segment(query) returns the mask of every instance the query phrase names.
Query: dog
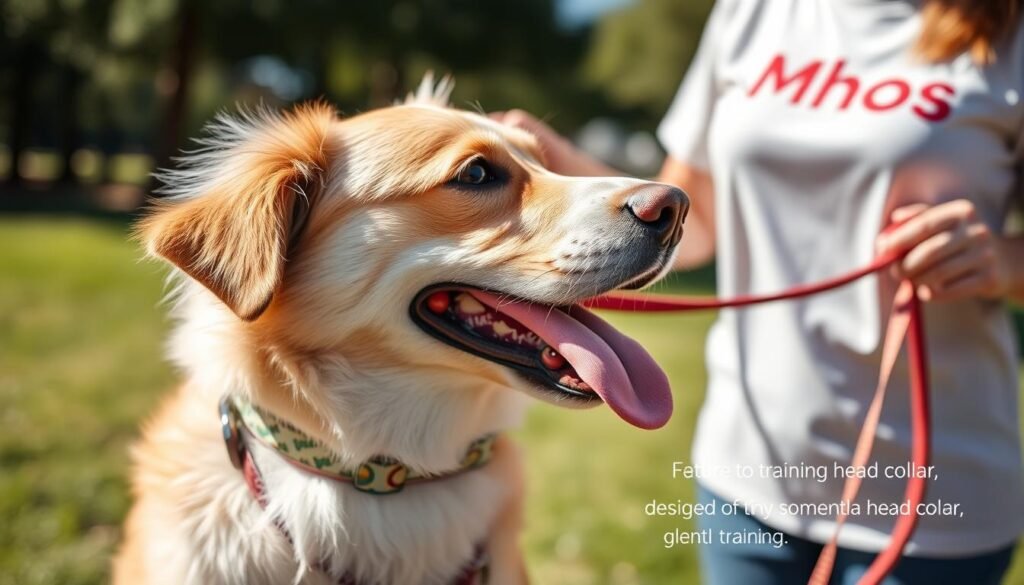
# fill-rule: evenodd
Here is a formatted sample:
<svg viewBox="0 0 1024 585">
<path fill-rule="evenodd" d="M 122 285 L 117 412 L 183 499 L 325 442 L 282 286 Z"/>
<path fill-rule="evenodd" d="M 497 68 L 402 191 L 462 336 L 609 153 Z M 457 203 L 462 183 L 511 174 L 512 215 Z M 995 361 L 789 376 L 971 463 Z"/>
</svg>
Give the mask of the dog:
<svg viewBox="0 0 1024 585">
<path fill-rule="evenodd" d="M 177 322 L 169 343 L 169 354 L 186 380 L 161 406 L 132 452 L 134 501 L 113 567 L 115 584 L 515 584 L 528 581 L 518 542 L 523 507 L 523 484 L 517 447 L 500 432 L 520 424 L 529 396 L 572 409 L 606 404 L 628 423 L 647 429 L 664 425 L 672 409 L 666 376 L 639 345 L 578 305 L 611 289 L 644 287 L 668 270 L 682 233 L 688 198 L 675 187 L 635 179 L 564 177 L 545 170 L 543 153 L 532 135 L 447 104 L 452 83 L 427 80 L 403 103 L 343 119 L 321 102 L 280 114 L 264 111 L 219 116 L 179 169 L 162 174 L 168 196 L 157 199 L 137 228 L 148 255 L 172 264 L 172 310 Z"/>
</svg>

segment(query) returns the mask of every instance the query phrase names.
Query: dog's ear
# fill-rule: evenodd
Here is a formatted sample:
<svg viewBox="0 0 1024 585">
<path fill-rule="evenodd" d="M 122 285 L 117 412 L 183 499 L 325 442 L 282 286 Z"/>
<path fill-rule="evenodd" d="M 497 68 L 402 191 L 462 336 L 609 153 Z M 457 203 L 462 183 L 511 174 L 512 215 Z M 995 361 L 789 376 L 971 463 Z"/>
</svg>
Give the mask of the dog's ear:
<svg viewBox="0 0 1024 585">
<path fill-rule="evenodd" d="M 157 201 L 152 212 L 141 222 L 138 232 L 150 255 L 166 259 L 218 296 L 240 319 L 251 321 L 263 314 L 281 283 L 293 233 L 297 232 L 328 169 L 331 156 L 331 130 L 337 114 L 329 107 L 318 103 L 283 115 L 262 114 L 219 119 L 211 128 L 203 149 L 183 159 L 183 169 L 166 173 L 162 176 L 171 197 Z"/>
</svg>

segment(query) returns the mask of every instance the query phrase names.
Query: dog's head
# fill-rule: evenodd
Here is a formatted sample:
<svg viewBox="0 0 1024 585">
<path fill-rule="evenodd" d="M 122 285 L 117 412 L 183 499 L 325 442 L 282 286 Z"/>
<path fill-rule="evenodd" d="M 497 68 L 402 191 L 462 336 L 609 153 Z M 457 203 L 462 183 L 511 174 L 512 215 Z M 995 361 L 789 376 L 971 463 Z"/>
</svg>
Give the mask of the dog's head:
<svg viewBox="0 0 1024 585">
<path fill-rule="evenodd" d="M 565 177 L 545 171 L 543 154 L 533 136 L 479 115 L 446 107 L 446 86 L 437 88 L 425 87 L 407 103 L 340 120 L 327 105 L 304 106 L 281 116 L 265 114 L 219 119 L 203 149 L 185 158 L 184 169 L 164 176 L 173 195 L 160 201 L 139 229 L 150 253 L 166 259 L 215 296 L 262 341 L 312 353 L 338 351 L 356 369 L 408 368 L 422 375 L 441 371 L 512 387 L 567 406 L 607 403 L 623 418 L 646 429 L 663 425 L 671 411 L 671 397 L 664 374 L 639 346 L 576 304 L 615 288 L 644 286 L 666 271 L 680 237 L 688 202 L 677 188 L 633 179 Z"/>
</svg>

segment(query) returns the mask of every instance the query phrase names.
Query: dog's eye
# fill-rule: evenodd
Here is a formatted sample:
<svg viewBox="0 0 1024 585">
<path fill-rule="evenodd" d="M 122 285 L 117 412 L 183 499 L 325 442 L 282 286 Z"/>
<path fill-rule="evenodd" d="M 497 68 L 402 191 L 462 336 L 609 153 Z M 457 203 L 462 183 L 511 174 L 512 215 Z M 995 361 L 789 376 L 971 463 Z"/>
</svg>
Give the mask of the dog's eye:
<svg viewBox="0 0 1024 585">
<path fill-rule="evenodd" d="M 456 178 L 457 184 L 477 186 L 493 182 L 497 178 L 489 164 L 483 159 L 478 158 L 473 160 L 462 168 Z"/>
</svg>

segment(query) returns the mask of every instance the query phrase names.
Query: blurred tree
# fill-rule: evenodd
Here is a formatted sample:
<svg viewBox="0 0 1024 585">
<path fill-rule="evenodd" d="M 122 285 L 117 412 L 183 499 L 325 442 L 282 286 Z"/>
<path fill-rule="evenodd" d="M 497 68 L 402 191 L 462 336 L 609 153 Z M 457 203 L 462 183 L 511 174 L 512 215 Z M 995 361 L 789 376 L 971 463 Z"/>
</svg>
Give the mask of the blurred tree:
<svg viewBox="0 0 1024 585">
<path fill-rule="evenodd" d="M 546 111 L 563 108 L 576 113 L 582 92 L 568 83 L 587 46 L 585 32 L 567 31 L 557 27 L 553 0 L 500 0 L 484 3 L 471 0 L 384 0 L 344 4 L 329 0 L 305 0 L 301 3 L 267 0 L 251 3 L 249 10 L 240 10 L 236 1 L 228 0 L 202 10 L 204 57 L 222 70 L 222 75 L 245 75 L 238 67 L 261 55 L 276 55 L 309 78 L 300 98 L 325 96 L 348 112 L 390 104 L 412 88 L 427 69 L 454 74 L 457 80 L 455 101 L 465 98 L 503 98 L 497 107 L 532 105 Z M 208 118 L 211 112 L 200 106 L 192 123 Z M 223 98 L 210 102 L 210 107 L 223 107 Z M 524 105 L 518 96 L 530 97 Z"/>
<path fill-rule="evenodd" d="M 324 96 L 348 112 L 390 103 L 414 87 L 425 70 L 454 74 L 458 82 L 453 103 L 464 107 L 471 98 L 477 107 L 491 109 L 522 107 L 551 118 L 553 125 L 567 132 L 612 107 L 601 84 L 584 85 L 578 71 L 590 38 L 588 29 L 565 30 L 557 25 L 553 0 L 379 0 L 372 2 L 340 2 L 329 0 L 0 0 L 0 112 L 5 113 L 6 141 L 18 160 L 27 146 L 57 148 L 68 163 L 72 154 L 84 144 L 98 145 L 109 155 L 127 150 L 150 152 L 162 164 L 215 111 L 236 102 L 262 102 L 275 107 L 296 100 Z M 71 164 L 64 165 L 64 179 L 72 179 Z"/>
<path fill-rule="evenodd" d="M 37 108 L 50 107 L 57 109 L 57 115 L 44 117 L 42 121 L 59 126 L 49 129 L 56 141 L 63 159 L 62 179 L 71 180 L 71 156 L 81 143 L 80 128 L 80 96 L 85 84 L 118 47 L 111 45 L 109 30 L 111 14 L 117 0 L 0 0 L 3 49 L 0 53 L 0 68 L 14 72 L 9 77 L 11 99 L 7 111 L 12 168 L 8 181 L 14 183 L 22 181 L 19 171 L 23 154 L 33 139 L 34 125 L 40 124 Z M 45 75 L 59 76 L 59 90 L 43 100 L 37 99 L 37 86 Z"/>
<path fill-rule="evenodd" d="M 696 49 L 703 27 L 714 0 L 638 0 L 634 5 L 604 15 L 596 27 L 584 69 L 585 80 L 602 89 L 615 106 L 626 109 L 637 108 L 645 126 L 652 127 L 664 114 L 677 88 Z"/>
<path fill-rule="evenodd" d="M 156 166 L 160 168 L 170 166 L 171 160 L 178 150 L 183 137 L 183 126 L 196 57 L 196 45 L 199 34 L 199 10 L 193 0 L 181 0 L 177 9 L 176 38 L 168 64 L 163 72 L 164 88 L 167 95 L 162 131 L 155 155 Z"/>
<path fill-rule="evenodd" d="M 33 109 L 32 89 L 34 85 L 42 52 L 38 44 L 33 42 L 23 42 L 6 53 L 13 62 L 13 74 L 10 81 L 11 89 L 8 93 L 11 97 L 9 120 L 10 129 L 9 144 L 11 172 L 7 179 L 8 183 L 16 185 L 21 183 L 20 169 L 23 154 L 28 145 L 30 138 L 32 113 Z"/>
</svg>

